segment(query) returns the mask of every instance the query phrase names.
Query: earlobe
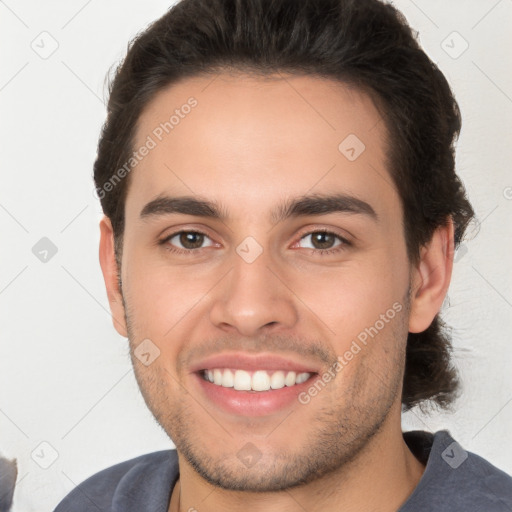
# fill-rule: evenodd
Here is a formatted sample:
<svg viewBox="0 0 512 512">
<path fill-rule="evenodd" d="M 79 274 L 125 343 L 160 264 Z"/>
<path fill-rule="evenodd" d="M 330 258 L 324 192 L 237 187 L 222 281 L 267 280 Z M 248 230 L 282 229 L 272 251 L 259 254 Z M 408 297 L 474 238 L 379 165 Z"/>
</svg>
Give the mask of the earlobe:
<svg viewBox="0 0 512 512">
<path fill-rule="evenodd" d="M 114 238 L 112 225 L 108 217 L 104 217 L 100 223 L 100 235 L 99 258 L 111 311 L 113 323 L 115 328 L 120 335 L 126 337 L 128 336 L 125 318 L 125 314 L 121 291 L 119 288 L 118 269 L 114 246 Z"/>
<path fill-rule="evenodd" d="M 440 310 L 450 283 L 453 265 L 454 249 L 454 229 L 453 222 L 450 218 L 446 225 L 438 227 L 434 232 L 430 242 L 421 249 L 419 262 L 413 270 L 411 282 L 411 306 L 409 320 L 409 332 L 416 333 L 422 332 L 428 328 L 437 314 Z"/>
</svg>

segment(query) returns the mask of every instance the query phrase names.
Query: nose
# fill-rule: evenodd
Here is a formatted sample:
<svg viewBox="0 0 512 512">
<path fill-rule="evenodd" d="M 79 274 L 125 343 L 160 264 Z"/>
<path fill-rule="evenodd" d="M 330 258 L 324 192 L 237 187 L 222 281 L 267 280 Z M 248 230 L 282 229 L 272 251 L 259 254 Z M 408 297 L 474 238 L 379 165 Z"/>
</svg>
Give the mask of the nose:
<svg viewBox="0 0 512 512">
<path fill-rule="evenodd" d="M 293 292 L 287 284 L 284 272 L 264 251 L 255 261 L 248 262 L 236 253 L 232 256 L 232 269 L 212 292 L 212 303 L 210 311 L 210 320 L 218 328 L 228 331 L 234 331 L 243 336 L 254 336 L 270 329 L 276 330 L 293 328 L 299 318 Z"/>
</svg>

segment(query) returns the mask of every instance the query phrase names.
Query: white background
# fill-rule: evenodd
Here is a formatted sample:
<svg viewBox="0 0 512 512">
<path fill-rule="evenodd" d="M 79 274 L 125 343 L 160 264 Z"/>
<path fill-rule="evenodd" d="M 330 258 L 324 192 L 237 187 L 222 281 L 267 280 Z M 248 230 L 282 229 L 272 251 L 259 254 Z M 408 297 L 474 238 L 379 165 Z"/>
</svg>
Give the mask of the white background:
<svg viewBox="0 0 512 512">
<path fill-rule="evenodd" d="M 93 194 L 92 169 L 100 127 L 105 118 L 104 81 L 108 68 L 125 54 L 127 43 L 136 33 L 165 12 L 170 3 L 159 0 L 141 2 L 116 0 L 26 1 L 7 0 L 0 3 L 1 72 L 0 77 L 1 133 L 2 147 L 0 201 L 1 264 L 0 269 L 0 454 L 18 459 L 19 472 L 13 512 L 49 512 L 77 483 L 102 468 L 137 455 L 172 446 L 143 403 L 131 370 L 126 343 L 112 328 L 97 255 L 101 209 Z M 415 410 L 404 417 L 404 428 L 435 431 L 446 427 L 465 449 L 476 452 L 512 474 L 512 356 L 511 221 L 512 207 L 511 140 L 512 102 L 511 53 L 512 0 L 401 0 L 395 2 L 418 32 L 422 45 L 451 82 L 463 114 L 463 131 L 458 145 L 457 166 L 481 223 L 480 233 L 459 252 L 444 318 L 453 326 L 456 360 L 463 377 L 464 393 L 453 413 L 424 416 Z M 59 250 L 47 263 L 40 262 L 31 249 L 42 237 L 48 237 Z M 56 52 L 44 60 L 31 48 L 43 39 L 46 50 L 58 42 Z M 452 56 L 463 49 L 464 38 L 470 47 L 456 59 Z"/>
</svg>

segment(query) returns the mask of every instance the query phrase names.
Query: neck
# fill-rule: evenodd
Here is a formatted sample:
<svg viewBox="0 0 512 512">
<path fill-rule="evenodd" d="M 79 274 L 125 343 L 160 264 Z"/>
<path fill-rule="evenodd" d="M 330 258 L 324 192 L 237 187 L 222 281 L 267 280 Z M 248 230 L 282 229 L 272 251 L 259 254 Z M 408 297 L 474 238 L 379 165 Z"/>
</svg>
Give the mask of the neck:
<svg viewBox="0 0 512 512">
<path fill-rule="evenodd" d="M 403 439 L 400 423 L 392 430 L 385 427 L 375 434 L 353 460 L 328 475 L 302 486 L 277 492 L 261 493 L 231 491 L 212 486 L 196 473 L 194 469 L 179 455 L 180 471 L 180 478 L 173 492 L 169 512 L 203 512 L 234 511 L 244 508 L 252 511 L 279 512 L 283 511 L 292 512 L 316 512 L 370 510 L 381 512 L 395 512 L 407 499 L 417 485 L 425 469 L 423 464 L 414 457 Z"/>
</svg>

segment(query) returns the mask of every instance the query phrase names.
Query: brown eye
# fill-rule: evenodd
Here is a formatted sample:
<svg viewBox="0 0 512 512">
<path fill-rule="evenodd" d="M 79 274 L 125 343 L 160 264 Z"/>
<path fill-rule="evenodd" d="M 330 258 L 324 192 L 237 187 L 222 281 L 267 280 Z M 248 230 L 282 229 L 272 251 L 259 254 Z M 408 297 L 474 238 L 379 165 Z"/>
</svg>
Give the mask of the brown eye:
<svg viewBox="0 0 512 512">
<path fill-rule="evenodd" d="M 334 233 L 325 231 L 316 231 L 307 234 L 300 239 L 300 247 L 319 250 L 319 252 L 337 248 L 340 246 L 347 246 L 351 244 L 340 236 Z"/>
<path fill-rule="evenodd" d="M 204 235 L 200 233 L 192 232 L 182 232 L 179 236 L 179 241 L 185 249 L 195 249 L 201 247 L 204 241 Z"/>
<path fill-rule="evenodd" d="M 336 238 L 334 235 L 327 233 L 322 232 L 318 232 L 311 235 L 312 244 L 319 249 L 325 249 L 332 248 Z"/>
<path fill-rule="evenodd" d="M 181 231 L 171 235 L 164 240 L 163 243 L 167 244 L 179 251 L 180 250 L 184 251 L 201 249 L 213 245 L 213 243 L 208 236 L 200 232 L 190 231 Z"/>
</svg>

